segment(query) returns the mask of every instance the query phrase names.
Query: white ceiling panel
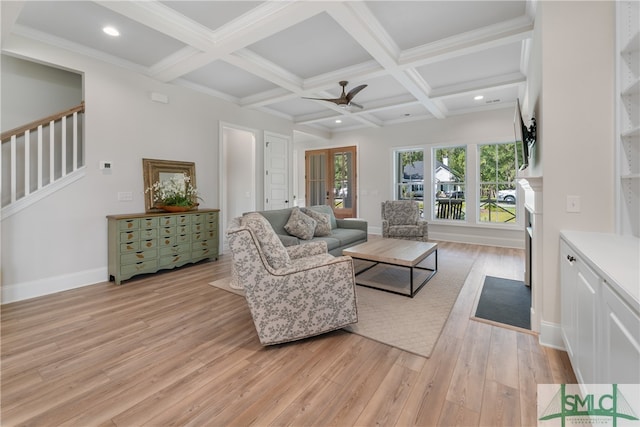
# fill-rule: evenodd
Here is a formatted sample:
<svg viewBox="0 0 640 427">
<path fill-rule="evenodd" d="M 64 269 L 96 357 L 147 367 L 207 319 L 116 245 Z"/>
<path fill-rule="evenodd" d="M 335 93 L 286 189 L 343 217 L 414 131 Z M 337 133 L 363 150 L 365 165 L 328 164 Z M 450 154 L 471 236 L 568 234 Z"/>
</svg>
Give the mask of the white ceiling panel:
<svg viewBox="0 0 640 427">
<path fill-rule="evenodd" d="M 275 84 L 255 76 L 249 72 L 222 61 L 216 61 L 182 76 L 184 80 L 224 93 L 236 98 L 242 98 L 261 92 L 277 88 Z"/>
<path fill-rule="evenodd" d="M 371 56 L 339 25 L 327 13 L 322 13 L 251 45 L 249 49 L 268 60 L 288 70 L 298 77 L 307 78 L 326 73 L 370 60 Z"/>
<path fill-rule="evenodd" d="M 215 30 L 230 22 L 263 3 L 258 1 L 204 1 L 200 0 L 196 1 L 183 0 L 177 1 L 162 1 L 161 3 L 171 8 L 189 18 L 212 30 Z"/>
<path fill-rule="evenodd" d="M 140 24 L 135 21 L 92 2 L 76 1 L 27 1 L 17 21 L 19 25 L 45 33 L 56 38 L 70 41 L 87 48 L 109 54 L 143 66 L 150 66 L 167 56 L 173 54 L 186 45 L 162 33 Z M 122 36 L 115 38 L 107 35 L 101 30 L 108 25 L 116 27 Z"/>
<path fill-rule="evenodd" d="M 462 33 L 475 30 L 520 16 L 525 13 L 525 1 L 371 1 L 366 3 L 369 9 L 399 47 L 404 50 L 435 42 Z"/>
</svg>

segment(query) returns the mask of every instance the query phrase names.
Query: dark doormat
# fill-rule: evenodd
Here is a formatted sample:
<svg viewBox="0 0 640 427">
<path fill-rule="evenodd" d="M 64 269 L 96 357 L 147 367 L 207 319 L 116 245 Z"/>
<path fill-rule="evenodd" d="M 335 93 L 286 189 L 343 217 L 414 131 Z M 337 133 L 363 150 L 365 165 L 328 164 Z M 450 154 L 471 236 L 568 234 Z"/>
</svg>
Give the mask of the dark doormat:
<svg viewBox="0 0 640 427">
<path fill-rule="evenodd" d="M 531 299 L 531 288 L 527 286 L 521 281 L 495 277 L 491 276 L 486 276 L 476 310 L 475 317 L 526 329 L 531 329 L 530 315 Z"/>
</svg>

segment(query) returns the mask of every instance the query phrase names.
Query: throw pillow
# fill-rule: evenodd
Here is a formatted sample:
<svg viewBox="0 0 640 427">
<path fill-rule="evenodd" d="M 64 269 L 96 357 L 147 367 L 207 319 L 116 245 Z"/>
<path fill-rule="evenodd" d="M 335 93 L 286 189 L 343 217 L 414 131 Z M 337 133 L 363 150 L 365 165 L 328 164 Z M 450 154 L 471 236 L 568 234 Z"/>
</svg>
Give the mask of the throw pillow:
<svg viewBox="0 0 640 427">
<path fill-rule="evenodd" d="M 330 219 L 331 226 L 332 230 L 337 228 L 337 222 L 332 209 L 330 206 L 326 205 L 315 205 L 308 208 L 316 212 L 323 213 L 329 215 Z"/>
<path fill-rule="evenodd" d="M 275 269 L 283 268 L 289 265 L 291 260 L 287 251 L 269 222 L 263 216 L 258 213 L 250 213 L 242 216 L 242 224 L 250 229 L 255 235 L 268 263 Z"/>
<path fill-rule="evenodd" d="M 287 232 L 301 239 L 306 240 L 313 238 L 316 225 L 316 220 L 305 214 L 297 207 L 293 207 L 287 224 L 284 227 Z"/>
<path fill-rule="evenodd" d="M 308 216 L 314 219 L 317 223 L 315 228 L 314 235 L 319 237 L 326 236 L 331 234 L 331 227 L 330 216 L 327 214 L 315 211 L 311 209 L 305 208 L 301 208 L 302 212 Z"/>
</svg>

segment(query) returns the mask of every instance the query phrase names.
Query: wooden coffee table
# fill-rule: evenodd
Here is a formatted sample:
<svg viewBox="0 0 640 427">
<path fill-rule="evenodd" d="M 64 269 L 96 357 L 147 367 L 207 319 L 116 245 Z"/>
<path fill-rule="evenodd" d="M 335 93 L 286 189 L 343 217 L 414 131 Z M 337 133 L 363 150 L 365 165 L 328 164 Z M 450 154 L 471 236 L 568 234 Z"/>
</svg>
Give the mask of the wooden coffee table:
<svg viewBox="0 0 640 427">
<path fill-rule="evenodd" d="M 355 259 L 367 261 L 373 264 L 356 272 L 356 276 L 381 264 L 404 267 L 409 268 L 409 293 L 398 292 L 381 286 L 377 286 L 369 282 L 366 284 L 356 282 L 358 285 L 365 286 L 390 292 L 406 296 L 413 298 L 418 291 L 437 273 L 437 243 L 394 239 L 383 238 L 373 240 L 344 249 L 342 253 Z M 432 272 L 416 287 L 414 284 L 414 270 L 426 270 Z M 419 265 L 433 253 L 435 260 L 433 268 L 425 267 Z"/>
</svg>

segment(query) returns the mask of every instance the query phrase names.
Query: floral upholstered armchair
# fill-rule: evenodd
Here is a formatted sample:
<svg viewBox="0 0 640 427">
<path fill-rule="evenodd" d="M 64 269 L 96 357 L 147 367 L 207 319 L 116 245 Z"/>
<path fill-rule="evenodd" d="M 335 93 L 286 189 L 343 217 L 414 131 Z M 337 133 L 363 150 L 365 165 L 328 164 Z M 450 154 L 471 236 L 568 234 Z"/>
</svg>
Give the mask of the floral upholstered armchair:
<svg viewBox="0 0 640 427">
<path fill-rule="evenodd" d="M 417 201 L 411 200 L 395 200 L 382 202 L 381 210 L 382 222 L 382 233 L 383 237 L 409 240 L 428 241 L 428 227 L 427 222 L 421 219 L 419 205 Z"/>
<path fill-rule="evenodd" d="M 327 253 L 327 243 L 323 241 L 288 247 L 284 247 L 268 221 L 258 213 L 252 213 L 232 221 L 226 233 L 233 258 L 233 282 L 242 286 L 261 344 L 268 345 L 297 340 L 335 330 L 357 322 L 357 316 L 354 272 L 352 258 L 344 256 L 335 257 Z"/>
</svg>

